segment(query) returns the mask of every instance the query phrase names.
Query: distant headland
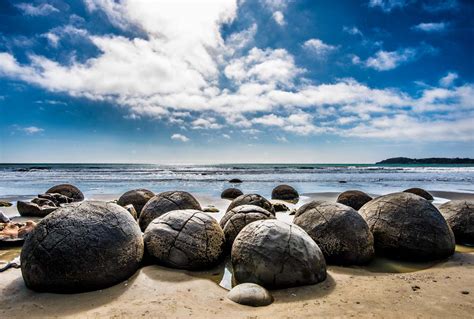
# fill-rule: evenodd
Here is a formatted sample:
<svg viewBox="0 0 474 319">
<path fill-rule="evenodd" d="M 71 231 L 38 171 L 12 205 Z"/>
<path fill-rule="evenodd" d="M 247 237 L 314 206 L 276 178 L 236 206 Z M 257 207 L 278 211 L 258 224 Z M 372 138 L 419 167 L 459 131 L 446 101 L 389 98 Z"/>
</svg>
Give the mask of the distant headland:
<svg viewBox="0 0 474 319">
<path fill-rule="evenodd" d="M 403 157 L 397 157 L 393 158 L 386 159 L 376 163 L 377 164 L 474 164 L 474 159 L 468 158 L 424 158 L 418 159 Z"/>
</svg>

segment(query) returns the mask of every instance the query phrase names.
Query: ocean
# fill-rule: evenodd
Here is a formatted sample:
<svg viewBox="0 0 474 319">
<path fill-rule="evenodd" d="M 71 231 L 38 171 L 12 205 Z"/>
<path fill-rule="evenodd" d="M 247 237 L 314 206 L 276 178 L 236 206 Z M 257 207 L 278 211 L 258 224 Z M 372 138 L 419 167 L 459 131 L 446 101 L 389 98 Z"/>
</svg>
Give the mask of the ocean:
<svg viewBox="0 0 474 319">
<path fill-rule="evenodd" d="M 233 164 L 211 165 L 165 165 L 143 164 L 0 164 L 0 198 L 32 197 L 37 194 L 45 192 L 51 186 L 61 183 L 71 183 L 79 187 L 84 193 L 86 197 L 101 194 L 120 194 L 130 189 L 145 188 L 158 192 L 169 190 L 184 190 L 192 193 L 210 196 L 218 196 L 225 188 L 236 186 L 246 193 L 258 193 L 264 196 L 270 196 L 272 188 L 281 183 L 292 184 L 301 194 L 317 192 L 339 192 L 350 189 L 357 189 L 374 194 L 383 194 L 403 190 L 410 187 L 420 187 L 430 190 L 469 192 L 474 193 L 474 165 L 385 165 L 363 164 Z M 228 181 L 234 177 L 243 180 L 242 184 L 232 185 Z"/>
</svg>

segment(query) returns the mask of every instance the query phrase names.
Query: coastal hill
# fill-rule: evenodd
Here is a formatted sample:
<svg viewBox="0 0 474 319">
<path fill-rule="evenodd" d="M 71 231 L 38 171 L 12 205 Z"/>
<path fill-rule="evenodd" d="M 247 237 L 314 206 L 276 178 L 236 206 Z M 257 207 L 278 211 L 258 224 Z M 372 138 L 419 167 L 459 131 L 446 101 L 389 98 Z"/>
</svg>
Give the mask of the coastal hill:
<svg viewBox="0 0 474 319">
<path fill-rule="evenodd" d="M 393 158 L 386 159 L 376 163 L 377 164 L 474 164 L 474 159 L 468 158 L 425 158 L 417 159 L 402 157 L 397 157 Z"/>
</svg>

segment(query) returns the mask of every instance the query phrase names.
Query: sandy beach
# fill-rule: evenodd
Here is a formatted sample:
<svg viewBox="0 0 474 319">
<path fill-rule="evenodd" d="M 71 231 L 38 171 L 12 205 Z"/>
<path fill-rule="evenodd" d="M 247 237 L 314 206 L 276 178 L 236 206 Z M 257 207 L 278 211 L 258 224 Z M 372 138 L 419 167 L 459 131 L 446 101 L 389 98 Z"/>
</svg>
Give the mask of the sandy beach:
<svg viewBox="0 0 474 319">
<path fill-rule="evenodd" d="M 468 318 L 474 310 L 474 248 L 457 246 L 456 252 L 451 258 L 437 263 L 421 264 L 395 262 L 379 258 L 365 267 L 328 267 L 328 279 L 316 285 L 271 291 L 275 301 L 271 306 L 256 308 L 239 305 L 226 299 L 227 289 L 222 288 L 230 285 L 229 275 L 224 264 L 207 271 L 196 272 L 176 270 L 155 265 L 146 265 L 127 281 L 103 290 L 71 295 L 37 293 L 26 288 L 19 269 L 11 269 L 0 274 L 0 318 L 24 318 L 32 315 L 39 318 L 64 317 L 69 318 L 127 318 L 131 317 L 156 318 L 221 318 L 225 316 L 232 318 L 290 318 L 339 317 L 430 318 L 435 317 Z M 210 214 L 217 219 L 221 217 L 230 201 L 204 196 L 197 196 L 203 207 L 213 205 L 220 209 L 219 213 Z M 299 206 L 310 200 L 335 200 L 337 193 L 319 193 L 303 194 L 299 203 L 291 208 Z M 98 195 L 89 199 L 104 200 L 114 200 L 116 195 Z M 464 194 L 444 192 L 444 198 L 462 198 Z M 279 213 L 277 218 L 291 221 L 292 217 L 285 213 Z M 9 248 L 9 258 L 19 253 L 19 248 Z M 10 215 L 15 214 L 15 207 L 4 209 Z M 442 194 L 433 192 L 436 197 Z"/>
</svg>

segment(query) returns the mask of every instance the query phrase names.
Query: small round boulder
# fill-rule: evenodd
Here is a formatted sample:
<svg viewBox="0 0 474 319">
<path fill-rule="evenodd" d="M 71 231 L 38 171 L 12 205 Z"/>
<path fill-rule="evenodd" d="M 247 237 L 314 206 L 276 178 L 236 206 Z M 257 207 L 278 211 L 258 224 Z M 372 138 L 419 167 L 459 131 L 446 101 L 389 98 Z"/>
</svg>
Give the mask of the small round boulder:
<svg viewBox="0 0 474 319">
<path fill-rule="evenodd" d="M 224 250 L 225 239 L 223 231 L 215 219 L 208 215 L 200 211 L 194 210 L 176 210 L 167 213 L 153 220 L 146 229 L 144 233 L 144 239 L 146 250 L 150 256 L 160 263 L 173 268 L 196 270 L 211 267 L 220 261 Z"/>
<path fill-rule="evenodd" d="M 115 204 L 95 201 L 87 201 L 60 208 L 42 220 L 26 238 L 21 253 L 21 270 L 26 286 L 37 291 L 63 293 L 72 293 L 102 289 L 118 283 L 130 277 L 138 268 L 143 257 L 144 247 L 141 231 L 131 215 L 123 208 Z"/>
<path fill-rule="evenodd" d="M 257 194 L 246 194 L 238 197 L 233 200 L 228 207 L 226 211 L 229 211 L 238 206 L 245 205 L 253 205 L 261 207 L 266 210 L 274 214 L 274 211 L 272 203 L 262 196 Z"/>
<path fill-rule="evenodd" d="M 225 199 L 229 199 L 232 200 L 238 197 L 239 196 L 243 195 L 243 192 L 240 190 L 236 188 L 226 188 L 221 194 L 221 198 Z"/>
<path fill-rule="evenodd" d="M 231 257 L 234 273 L 234 277 L 238 283 L 252 282 L 268 288 L 282 288 L 313 284 L 323 281 L 326 277 L 326 265 L 324 257 L 320 249 L 307 233 L 298 226 L 274 219 L 269 219 L 252 222 L 245 227 L 236 238 L 232 247 Z"/>
<path fill-rule="evenodd" d="M 253 283 L 245 283 L 234 286 L 227 295 L 227 298 L 236 303 L 243 305 L 251 306 L 256 307 L 269 305 L 273 302 L 273 298 L 269 291 L 264 288 L 263 287 Z"/>
<path fill-rule="evenodd" d="M 220 225 L 224 232 L 227 244 L 230 248 L 235 239 L 238 234 L 244 227 L 252 222 L 259 220 L 268 219 L 275 219 L 274 215 L 262 208 L 258 206 L 252 205 L 241 205 L 225 213 L 225 214 L 220 221 Z"/>
<path fill-rule="evenodd" d="M 339 195 L 336 201 L 341 204 L 351 207 L 356 210 L 359 210 L 362 206 L 368 202 L 373 199 L 373 198 L 364 192 L 357 190 L 349 190 L 339 194 Z"/>
<path fill-rule="evenodd" d="M 403 192 L 407 193 L 411 193 L 422 197 L 427 200 L 431 201 L 434 199 L 432 195 L 430 193 L 423 189 L 419 188 L 410 188 L 403 191 Z"/>
<path fill-rule="evenodd" d="M 321 249 L 326 259 L 327 263 L 342 265 L 351 265 L 364 264 L 370 261 L 374 255 L 374 245 L 373 236 L 365 220 L 352 208 L 343 204 L 320 201 L 313 201 L 299 208 L 294 218 L 293 223 L 299 226 L 308 233 Z"/>
<path fill-rule="evenodd" d="M 299 198 L 299 194 L 298 193 L 292 186 L 286 185 L 283 184 L 276 187 L 272 190 L 271 198 L 274 199 L 282 200 L 287 201 L 294 203 L 298 202 Z"/>
<path fill-rule="evenodd" d="M 152 191 L 145 189 L 137 189 L 128 191 L 119 197 L 117 204 L 124 207 L 131 204 L 135 209 L 138 215 L 139 216 L 143 208 L 148 201 L 155 195 Z"/>
<path fill-rule="evenodd" d="M 66 196 L 70 198 L 75 202 L 83 201 L 84 200 L 84 196 L 82 192 L 75 186 L 70 184 L 61 184 L 52 187 L 45 192 L 48 193 L 58 193 L 62 195 Z"/>
<path fill-rule="evenodd" d="M 190 193 L 182 191 L 169 191 L 167 192 L 159 193 L 150 199 L 143 208 L 140 214 L 139 218 L 139 222 L 140 228 L 144 231 L 149 224 L 156 218 L 168 212 L 175 210 L 183 210 L 190 209 L 202 211 L 201 207 L 199 203 Z"/>
<path fill-rule="evenodd" d="M 456 241 L 461 244 L 465 244 L 474 245 L 474 201 L 460 200 L 453 200 L 439 206 L 439 210 L 453 231 Z"/>
<path fill-rule="evenodd" d="M 359 211 L 367 223 L 374 237 L 374 244 L 376 253 L 394 258 L 413 261 L 426 261 L 442 259 L 453 255 L 455 248 L 454 234 L 437 208 L 428 201 L 417 195 L 402 192 L 381 196 L 365 204 Z"/>
</svg>

